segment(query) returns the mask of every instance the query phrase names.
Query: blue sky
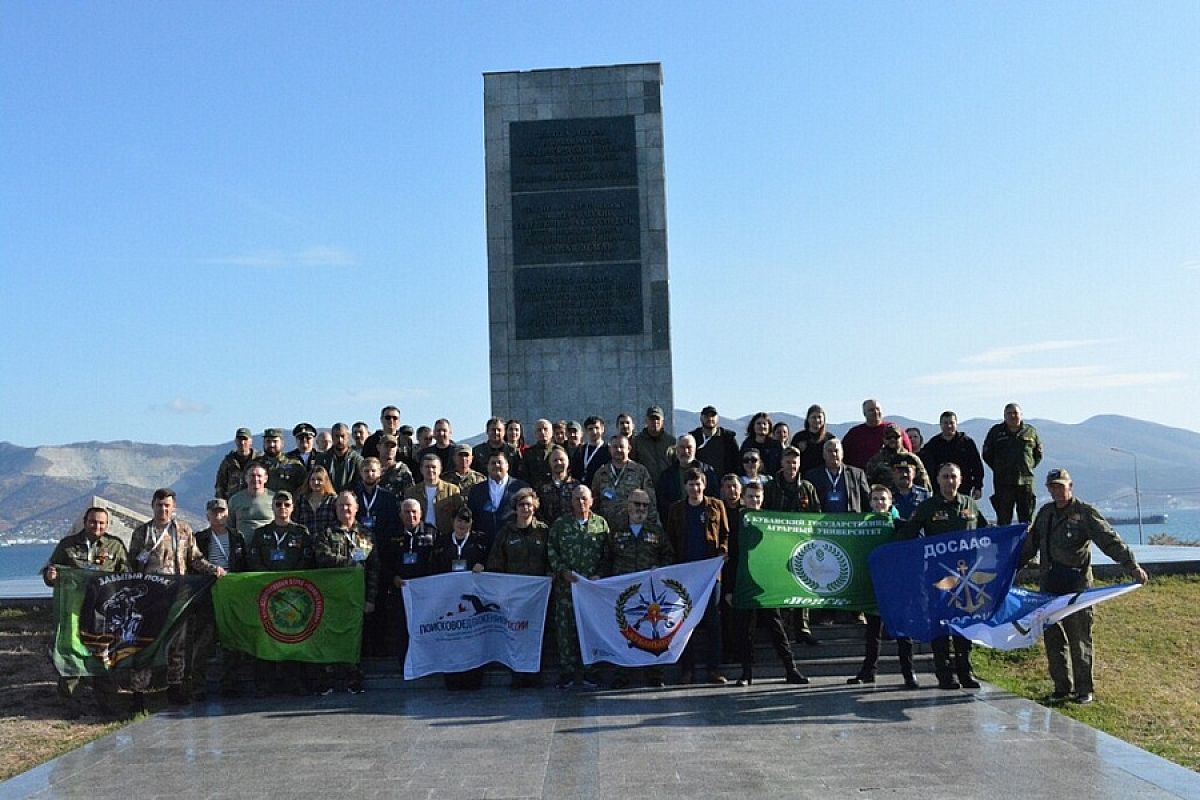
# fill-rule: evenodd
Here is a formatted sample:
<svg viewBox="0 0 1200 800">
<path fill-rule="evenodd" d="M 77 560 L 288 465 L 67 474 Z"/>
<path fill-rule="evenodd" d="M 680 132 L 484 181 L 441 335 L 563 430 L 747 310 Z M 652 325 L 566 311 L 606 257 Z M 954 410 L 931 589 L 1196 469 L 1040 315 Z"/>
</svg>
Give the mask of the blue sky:
<svg viewBox="0 0 1200 800">
<path fill-rule="evenodd" d="M 943 408 L 994 418 L 1014 398 L 1030 416 L 1071 422 L 1113 412 L 1197 430 L 1193 401 L 1200 393 L 1192 322 L 1200 280 L 1200 3 L 1065 3 L 71 3 L 0 5 L 0 268 L 6 301 L 0 319 L 0 439 L 28 446 L 97 439 L 210 444 L 231 438 L 234 428 L 377 419 L 379 406 L 394 401 L 413 425 L 447 415 L 463 435 L 478 431 L 488 413 L 482 72 L 650 61 L 662 62 L 676 403 L 691 410 L 712 402 L 727 416 L 824 404 L 832 420 L 857 419 L 862 398 L 876 395 L 889 412 L 932 421 Z"/>
</svg>

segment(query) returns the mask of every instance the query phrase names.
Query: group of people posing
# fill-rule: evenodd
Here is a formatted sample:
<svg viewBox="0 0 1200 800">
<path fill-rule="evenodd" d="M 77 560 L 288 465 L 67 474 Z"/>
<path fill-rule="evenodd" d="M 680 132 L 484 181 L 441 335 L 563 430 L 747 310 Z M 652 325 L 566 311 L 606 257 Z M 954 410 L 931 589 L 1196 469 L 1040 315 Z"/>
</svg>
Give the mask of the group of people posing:
<svg viewBox="0 0 1200 800">
<path fill-rule="evenodd" d="M 804 644 L 818 646 L 807 610 L 741 610 L 731 606 L 742 511 L 887 513 L 903 539 L 987 526 L 976 502 L 983 494 L 985 463 L 994 473 L 991 500 L 998 524 L 1032 522 L 1023 558 L 1039 558 L 1044 591 L 1075 591 L 1091 582 L 1088 542 L 1093 541 L 1141 581 L 1147 579 L 1133 555 L 1095 509 L 1075 499 L 1066 470 L 1052 470 L 1048 484 L 1053 500 L 1034 517 L 1033 471 L 1043 456 L 1041 440 L 1014 403 L 1005 407 L 1004 420 L 989 431 L 981 452 L 949 411 L 941 415 L 939 435 L 922 442 L 919 430 L 888 423 L 876 399 L 863 403 L 864 422 L 839 439 L 828 430 L 822 407 L 809 407 L 803 429 L 794 434 L 763 411 L 753 416 L 742 439 L 722 426 L 716 408 L 703 408 L 698 429 L 676 438 L 666 430 L 663 408 L 648 407 L 640 432 L 626 413 L 609 436 L 602 418 L 533 422 L 528 443 L 520 421 L 488 419 L 485 441 L 473 447 L 455 442 L 448 419 L 414 432 L 400 425 L 400 409 L 386 405 L 374 433 L 363 423 L 333 425 L 328 448 L 318 450 L 316 426 L 303 422 L 291 430 L 297 447 L 284 453 L 282 429 L 268 428 L 257 452 L 249 428 L 236 431 L 234 449 L 222 460 L 206 510 L 208 526 L 194 534 L 174 513 L 175 494 L 167 488 L 154 493 L 154 518 L 136 530 L 129 549 L 107 533 L 107 511 L 89 508 L 83 531 L 63 539 L 43 573 L 53 586 L 57 565 L 164 573 L 291 570 L 356 566 L 365 571 L 364 654 L 405 658 L 408 629 L 400 589 L 405 581 L 441 572 L 480 570 L 553 577 L 551 616 L 559 660 L 558 687 L 596 688 L 601 676 L 581 661 L 570 589 L 574 576 L 600 577 L 722 556 L 728 565 L 698 627 L 707 683 L 722 684 L 723 634 L 742 668 L 739 685 L 753 682 L 753 638 L 756 625 L 765 625 L 789 683 L 808 683 L 794 663 L 788 629 Z M 1047 629 L 1046 641 L 1055 698 L 1092 702 L 1090 609 Z M 171 703 L 203 699 L 213 644 L 212 625 L 201 622 L 173 644 L 166 682 Z M 357 666 L 318 670 L 262 662 L 253 666 L 256 692 L 363 691 Z M 942 689 L 979 686 L 971 672 L 969 640 L 946 636 L 932 641 L 937 684 Z M 878 616 L 866 615 L 866 657 L 851 683 L 875 683 L 883 627 Z M 662 669 L 617 671 L 611 685 L 665 685 Z M 238 694 L 243 660 L 228 652 L 222 657 L 221 693 Z M 680 660 L 680 682 L 693 683 L 700 654 L 690 644 Z M 448 689 L 471 689 L 482 684 L 477 670 L 445 676 Z M 915 689 L 911 644 L 902 640 L 898 646 L 904 683 Z M 539 676 L 513 675 L 514 688 L 540 685 Z M 77 703 L 77 685 L 68 680 L 59 686 L 69 703 Z"/>
</svg>

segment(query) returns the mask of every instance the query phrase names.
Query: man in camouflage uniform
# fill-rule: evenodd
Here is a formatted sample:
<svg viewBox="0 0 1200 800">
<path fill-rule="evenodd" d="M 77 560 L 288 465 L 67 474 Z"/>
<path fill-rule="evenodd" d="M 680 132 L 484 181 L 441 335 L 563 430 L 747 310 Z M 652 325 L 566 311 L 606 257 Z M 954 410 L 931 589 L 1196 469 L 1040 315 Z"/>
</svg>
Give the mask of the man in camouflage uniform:
<svg viewBox="0 0 1200 800">
<path fill-rule="evenodd" d="M 472 487 L 486 480 L 486 476 L 472 468 L 474 456 L 472 448 L 465 444 L 457 444 L 452 451 L 453 467 L 452 471 L 446 472 L 442 475 L 443 480 L 458 486 L 461 495 L 465 498 Z"/>
<path fill-rule="evenodd" d="M 372 532 L 360 526 L 356 519 L 358 508 L 357 498 L 353 492 L 345 491 L 338 495 L 335 503 L 337 526 L 312 533 L 315 568 L 357 567 L 364 570 L 365 594 L 363 631 L 367 631 L 374 615 L 376 595 L 378 590 L 379 558 Z M 337 665 L 333 673 L 338 681 L 345 683 L 345 687 L 351 694 L 363 693 L 363 676 L 358 664 Z M 320 686 L 321 694 L 329 694 L 334 688 L 328 684 Z"/>
<path fill-rule="evenodd" d="M 381 486 L 392 493 L 396 497 L 398 502 L 403 499 L 405 492 L 415 484 L 412 473 L 408 466 L 398 459 L 399 444 L 397 438 L 389 433 L 379 437 L 378 451 L 382 474 L 380 481 Z"/>
<path fill-rule="evenodd" d="M 119 538 L 107 534 L 110 513 L 102 507 L 91 507 L 84 514 L 83 530 L 69 535 L 59 542 L 41 573 L 46 586 L 54 586 L 58 577 L 58 566 L 111 573 L 128 571 L 132 568 L 125 547 Z M 58 679 L 57 692 L 66 704 L 65 717 L 76 720 L 81 714 L 79 688 L 85 679 L 63 676 Z M 116 698 L 117 686 L 110 676 L 94 676 L 90 681 L 100 712 L 105 715 L 115 713 L 113 702 Z"/>
<path fill-rule="evenodd" d="M 283 431 L 277 428 L 269 428 L 264 431 L 263 437 L 264 453 L 257 461 L 268 470 L 267 489 L 274 492 L 286 490 L 294 496 L 303 486 L 307 477 L 307 472 L 301 463 L 283 453 Z"/>
<path fill-rule="evenodd" d="M 262 455 L 253 449 L 251 429 L 243 427 L 238 429 L 235 434 L 234 448 L 222 460 L 217 471 L 214 494 L 216 498 L 227 499 L 245 487 L 244 474 L 246 467 Z"/>
<path fill-rule="evenodd" d="M 306 527 L 290 521 L 294 503 L 291 492 L 282 489 L 273 496 L 273 520 L 255 530 L 247 550 L 247 564 L 249 571 L 291 571 L 309 569 L 314 565 L 312 540 Z M 297 695 L 309 694 L 302 664 L 295 662 L 273 662 L 256 659 L 254 673 L 256 695 L 266 697 L 279 685 L 284 685 Z"/>
<path fill-rule="evenodd" d="M 1052 469 L 1047 475 L 1047 487 L 1054 500 L 1041 508 L 1030 527 L 1021 555 L 1023 565 L 1039 553 L 1040 589 L 1051 594 L 1068 594 L 1086 590 L 1092 583 L 1090 544 L 1094 542 L 1103 553 L 1121 565 L 1141 584 L 1149 579 L 1133 553 L 1098 510 L 1074 497 L 1072 476 L 1064 469 Z M 1054 686 L 1051 701 L 1061 702 L 1073 697 L 1078 704 L 1091 704 L 1094 700 L 1092 631 L 1093 607 L 1076 612 L 1045 628 L 1044 637 L 1049 670 Z"/>
<path fill-rule="evenodd" d="M 648 521 L 649 512 L 654 508 L 650 493 L 641 488 L 630 491 L 627 501 L 627 522 L 621 527 L 615 529 L 611 536 L 610 564 L 606 571 L 610 575 L 625 574 L 668 566 L 674 562 L 674 551 L 665 533 L 659 524 Z M 661 687 L 665 684 L 661 667 L 647 667 L 645 671 L 645 681 L 648 686 Z M 619 669 L 613 681 L 613 688 L 621 689 L 629 686 L 631 675 L 638 673 L 639 669 Z"/>
<path fill-rule="evenodd" d="M 183 575 L 190 572 L 220 576 L 227 574 L 225 569 L 214 565 L 205 558 L 197 545 L 190 526 L 186 522 L 175 518 L 176 494 L 172 489 L 159 488 L 152 497 L 153 519 L 136 527 L 131 536 L 129 552 L 136 569 L 148 574 L 171 575 Z M 187 622 L 179 625 L 178 632 L 168 644 L 167 682 L 168 686 L 168 700 L 173 704 L 188 704 L 192 699 L 185 685 L 185 675 L 187 663 Z M 135 691 L 144 691 L 150 687 L 151 670 L 139 670 L 132 675 L 132 686 Z"/>
<path fill-rule="evenodd" d="M 575 491 L 572 500 L 572 513 L 559 518 L 551 528 L 548 546 L 548 562 L 554 577 L 554 621 L 560 661 L 559 689 L 568 689 L 575 685 L 583 668 L 574 613 L 571 585 L 576 579 L 574 572 L 592 579 L 600 577 L 610 559 L 611 537 L 608 525 L 602 517 L 592 513 L 592 492 L 588 487 L 580 485 Z M 598 688 L 596 673 L 591 667 L 582 673 L 581 681 L 584 688 L 593 689 Z"/>
<path fill-rule="evenodd" d="M 595 511 L 606 519 L 612 529 L 624 527 L 628 519 L 626 503 L 630 493 L 636 489 L 644 490 L 654 500 L 654 486 L 648 471 L 645 467 L 631 460 L 629 456 L 631 448 L 629 440 L 626 436 L 619 434 L 610 438 L 608 450 L 611 460 L 597 470 L 591 483 L 591 489 L 596 500 Z M 657 509 L 652 506 L 648 519 L 653 523 L 659 523 Z"/>
</svg>

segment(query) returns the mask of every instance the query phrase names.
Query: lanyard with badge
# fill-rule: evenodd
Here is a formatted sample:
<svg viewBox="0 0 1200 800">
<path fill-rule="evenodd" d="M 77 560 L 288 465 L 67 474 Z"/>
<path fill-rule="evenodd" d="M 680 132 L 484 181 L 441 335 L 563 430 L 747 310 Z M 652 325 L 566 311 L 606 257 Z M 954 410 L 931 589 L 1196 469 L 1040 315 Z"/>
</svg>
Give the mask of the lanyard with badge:
<svg viewBox="0 0 1200 800">
<path fill-rule="evenodd" d="M 402 555 L 402 564 L 407 565 L 414 565 L 418 563 L 418 555 L 415 550 L 417 531 L 406 531 L 404 532 L 408 539 L 407 548 Z"/>
<path fill-rule="evenodd" d="M 456 547 L 457 553 L 457 558 L 452 560 L 451 565 L 452 571 L 457 572 L 467 571 L 467 562 L 463 557 L 463 551 L 470 538 L 470 532 L 468 532 L 464 538 L 460 542 L 457 538 L 452 536 L 451 542 Z"/>
<path fill-rule="evenodd" d="M 355 564 L 363 564 L 367 559 L 370 548 L 363 542 L 354 536 L 350 530 L 345 530 L 344 535 L 351 549 L 351 558 Z"/>
<path fill-rule="evenodd" d="M 271 562 L 283 562 L 286 557 L 286 553 L 283 548 L 283 544 L 290 536 L 289 531 L 285 530 L 282 533 L 274 532 L 275 546 L 271 553 L 270 558 Z"/>
<path fill-rule="evenodd" d="M 379 493 L 377 486 L 370 499 L 368 501 L 365 491 L 361 493 L 363 504 L 364 516 L 360 523 L 369 530 L 374 530 L 376 518 L 372 511 Z"/>
<path fill-rule="evenodd" d="M 827 502 L 831 505 L 840 504 L 845 498 L 843 490 L 839 489 L 839 484 L 843 484 L 844 470 L 839 471 L 836 476 L 827 469 L 825 470 L 830 483 L 830 489 L 827 498 Z"/>
<path fill-rule="evenodd" d="M 609 463 L 609 470 L 611 478 L 611 485 L 604 490 L 603 495 L 604 499 L 612 500 L 616 498 L 616 487 L 619 486 L 620 481 L 624 474 L 628 465 L 628 461 L 619 472 Z"/>
<path fill-rule="evenodd" d="M 175 545 L 175 550 L 178 549 L 175 533 L 173 529 L 174 522 L 169 522 L 167 526 L 160 531 L 157 536 L 148 542 L 148 546 L 138 555 L 138 561 L 144 565 L 148 562 L 153 551 L 157 550 L 163 539 L 168 531 L 172 531 L 172 540 Z M 154 530 L 153 525 L 149 530 Z"/>
</svg>

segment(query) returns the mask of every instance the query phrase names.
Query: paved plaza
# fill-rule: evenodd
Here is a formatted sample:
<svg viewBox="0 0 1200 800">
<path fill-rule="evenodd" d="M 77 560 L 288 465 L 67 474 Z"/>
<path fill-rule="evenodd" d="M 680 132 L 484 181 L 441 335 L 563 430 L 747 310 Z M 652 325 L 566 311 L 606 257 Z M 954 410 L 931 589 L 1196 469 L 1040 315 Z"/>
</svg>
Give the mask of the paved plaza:
<svg viewBox="0 0 1200 800">
<path fill-rule="evenodd" d="M 747 688 L 698 687 L 592 693 L 491 688 L 475 693 L 449 693 L 430 683 L 358 695 L 216 702 L 184 712 L 163 712 L 1 784 L 0 798 L 151 798 L 155 797 L 318 798 L 641 798 L 783 797 L 814 798 L 1195 798 L 1200 797 L 1200 776 L 1040 706 L 987 687 L 978 692 L 848 686 L 833 678 L 816 678 L 810 687 L 791 687 L 774 678 Z"/>
</svg>

